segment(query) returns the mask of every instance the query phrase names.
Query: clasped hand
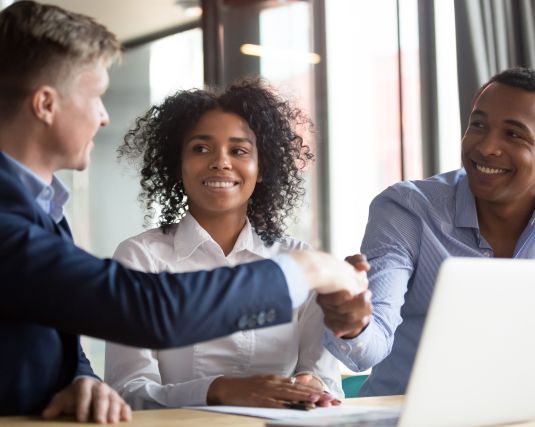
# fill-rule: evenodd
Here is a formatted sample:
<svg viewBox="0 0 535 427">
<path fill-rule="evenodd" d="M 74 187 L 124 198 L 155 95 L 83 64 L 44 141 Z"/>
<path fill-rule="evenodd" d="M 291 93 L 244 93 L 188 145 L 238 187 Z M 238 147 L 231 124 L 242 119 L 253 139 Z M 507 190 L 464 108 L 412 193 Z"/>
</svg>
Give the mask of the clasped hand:
<svg viewBox="0 0 535 427">
<path fill-rule="evenodd" d="M 370 322 L 373 309 L 371 302 L 371 294 L 368 290 L 354 295 L 347 290 L 341 290 L 336 292 L 317 296 L 317 302 L 324 312 L 324 324 L 338 337 L 349 338 L 353 338 L 360 334 L 367 326 Z M 346 258 L 346 261 L 354 267 L 358 272 L 368 272 L 369 266 L 364 255 L 354 255 Z"/>
</svg>

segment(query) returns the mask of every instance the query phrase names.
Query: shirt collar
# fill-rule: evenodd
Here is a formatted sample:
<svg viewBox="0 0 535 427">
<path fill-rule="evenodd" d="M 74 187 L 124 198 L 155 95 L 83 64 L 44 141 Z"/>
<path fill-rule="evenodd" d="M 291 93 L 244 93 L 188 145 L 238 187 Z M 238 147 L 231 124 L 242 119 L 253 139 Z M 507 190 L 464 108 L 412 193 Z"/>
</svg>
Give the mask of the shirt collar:
<svg viewBox="0 0 535 427">
<path fill-rule="evenodd" d="M 69 193 L 66 187 L 57 177 L 53 176 L 51 184 L 49 184 L 30 169 L 6 153 L 2 152 L 14 172 L 37 203 L 56 223 L 60 222 L 64 215 L 63 209 L 69 198 Z"/>
<path fill-rule="evenodd" d="M 197 221 L 189 212 L 181 219 L 176 230 L 174 238 L 174 244 L 175 252 L 180 260 L 190 257 L 198 248 L 205 244 L 209 244 L 218 245 L 210 235 Z M 248 219 L 247 220 L 232 250 L 227 257 L 229 257 L 239 252 L 246 250 L 261 257 L 266 257 L 265 245 L 258 235 L 254 231 Z"/>
<path fill-rule="evenodd" d="M 248 251 L 256 255 L 265 258 L 270 256 L 267 253 L 267 248 L 265 244 L 254 230 L 248 218 L 246 218 L 246 222 L 229 256 L 233 254 L 238 253 L 242 251 Z"/>
<path fill-rule="evenodd" d="M 468 178 L 463 168 L 463 174 L 460 178 L 456 186 L 455 207 L 455 225 L 458 227 L 472 228 L 479 229 L 477 214 L 476 204 L 474 196 L 470 189 Z"/>
</svg>

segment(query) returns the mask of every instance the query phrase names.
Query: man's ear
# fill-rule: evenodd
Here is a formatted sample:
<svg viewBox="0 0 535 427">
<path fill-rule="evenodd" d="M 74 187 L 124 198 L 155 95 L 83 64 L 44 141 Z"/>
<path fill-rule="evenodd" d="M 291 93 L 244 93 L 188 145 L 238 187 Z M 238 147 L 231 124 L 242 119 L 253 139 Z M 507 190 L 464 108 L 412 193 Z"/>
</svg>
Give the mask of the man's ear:
<svg viewBox="0 0 535 427">
<path fill-rule="evenodd" d="M 48 126 L 52 125 L 58 107 L 59 97 L 58 91 L 52 87 L 47 85 L 42 85 L 33 92 L 31 100 L 32 111 L 36 117 Z"/>
</svg>

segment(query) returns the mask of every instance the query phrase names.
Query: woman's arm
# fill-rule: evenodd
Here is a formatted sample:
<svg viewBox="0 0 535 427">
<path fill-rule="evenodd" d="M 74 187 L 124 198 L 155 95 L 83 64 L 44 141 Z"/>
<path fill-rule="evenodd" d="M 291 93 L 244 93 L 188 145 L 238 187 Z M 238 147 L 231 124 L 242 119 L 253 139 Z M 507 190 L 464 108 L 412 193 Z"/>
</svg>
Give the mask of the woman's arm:
<svg viewBox="0 0 535 427">
<path fill-rule="evenodd" d="M 159 368 L 158 352 L 147 349 L 140 349 L 107 342 L 106 347 L 106 357 L 105 380 L 135 409 L 175 408 L 185 406 L 207 405 L 206 399 L 207 391 L 211 384 L 219 376 L 212 376 L 171 384 L 162 384 L 161 376 Z M 176 364 L 181 363 L 177 358 Z"/>
<path fill-rule="evenodd" d="M 323 314 L 320 308 L 315 301 L 316 295 L 312 292 L 306 303 L 300 308 L 298 317 L 299 345 L 299 349 L 298 360 L 295 373 L 307 372 L 317 377 L 325 386 L 325 391 L 331 393 L 335 398 L 340 399 L 344 397 L 341 381 L 341 377 L 337 359 L 328 352 L 324 346 L 324 340 L 323 331 L 324 327 L 323 320 Z"/>
</svg>

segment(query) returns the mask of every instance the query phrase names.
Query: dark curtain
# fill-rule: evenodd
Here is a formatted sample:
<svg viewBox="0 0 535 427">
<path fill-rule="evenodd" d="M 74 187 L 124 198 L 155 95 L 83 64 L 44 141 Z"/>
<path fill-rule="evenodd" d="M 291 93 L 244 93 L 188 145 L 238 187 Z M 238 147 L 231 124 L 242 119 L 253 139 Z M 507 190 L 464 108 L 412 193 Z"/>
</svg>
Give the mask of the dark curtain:
<svg viewBox="0 0 535 427">
<path fill-rule="evenodd" d="M 456 38 L 457 50 L 459 95 L 462 129 L 466 128 L 471 108 L 472 99 L 478 88 L 493 75 L 508 68 L 517 66 L 530 67 L 535 67 L 535 0 L 455 0 Z"/>
</svg>

